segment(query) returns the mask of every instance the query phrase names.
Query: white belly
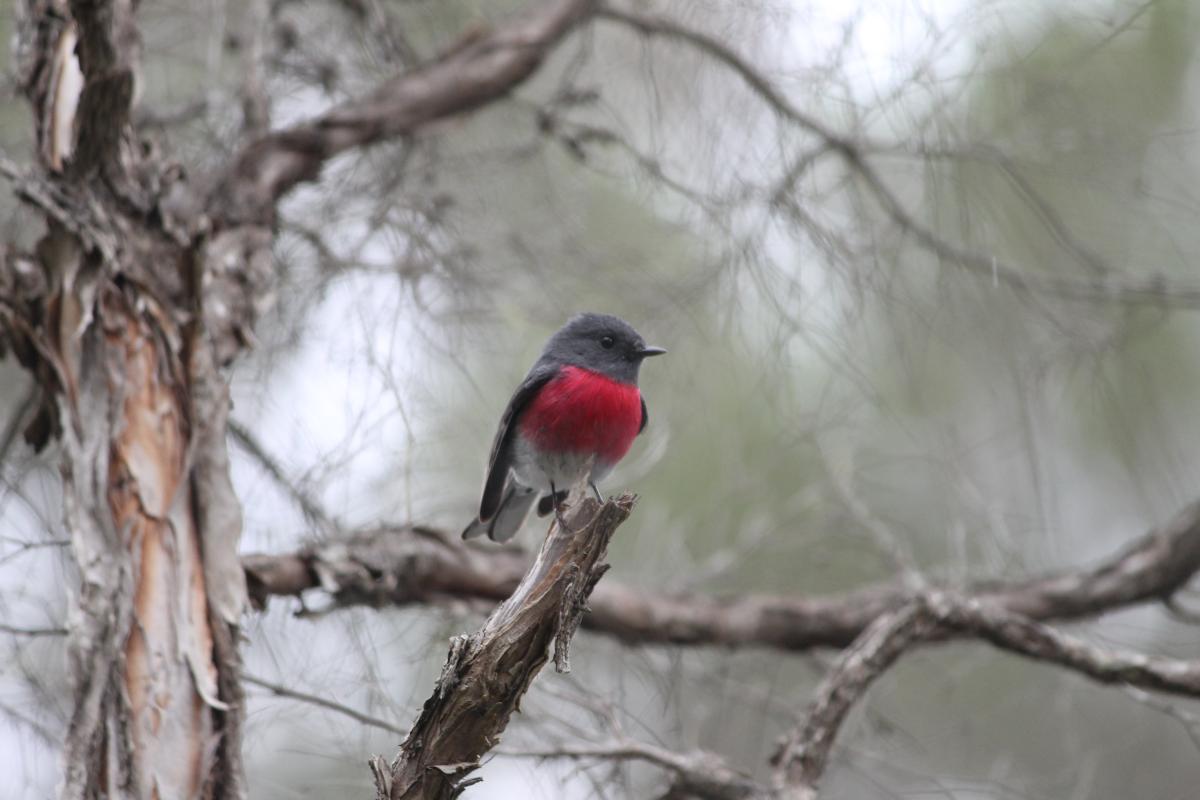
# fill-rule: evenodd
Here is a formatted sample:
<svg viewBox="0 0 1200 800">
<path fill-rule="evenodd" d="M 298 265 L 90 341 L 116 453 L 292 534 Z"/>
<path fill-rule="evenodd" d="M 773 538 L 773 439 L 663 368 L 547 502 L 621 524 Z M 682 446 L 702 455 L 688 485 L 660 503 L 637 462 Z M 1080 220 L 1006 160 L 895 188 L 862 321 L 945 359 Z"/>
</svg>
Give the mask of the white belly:
<svg viewBox="0 0 1200 800">
<path fill-rule="evenodd" d="M 596 461 L 594 456 L 571 452 L 553 453 L 535 450 L 524 436 L 517 435 L 514 440 L 514 456 L 511 469 L 519 482 L 544 492 L 551 492 L 551 483 L 557 491 L 568 490 L 585 480 L 595 482 L 601 480 L 611 469 L 611 465 Z"/>
</svg>

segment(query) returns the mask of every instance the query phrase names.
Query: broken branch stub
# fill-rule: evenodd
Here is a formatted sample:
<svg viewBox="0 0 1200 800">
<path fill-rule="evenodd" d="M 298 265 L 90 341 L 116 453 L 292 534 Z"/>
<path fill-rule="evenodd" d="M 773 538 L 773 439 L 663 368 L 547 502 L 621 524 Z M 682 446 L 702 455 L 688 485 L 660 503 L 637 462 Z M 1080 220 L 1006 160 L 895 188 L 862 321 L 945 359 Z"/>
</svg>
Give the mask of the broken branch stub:
<svg viewBox="0 0 1200 800">
<path fill-rule="evenodd" d="M 566 513 L 566 529 L 554 522 L 532 566 L 512 594 L 491 615 L 475 634 L 455 637 L 436 686 L 395 759 L 389 765 L 378 755 L 370 760 L 378 800 L 444 800 L 457 796 L 465 786 L 477 781 L 465 777 L 479 766 L 479 759 L 496 744 L 536 674 L 549 658 L 550 645 L 554 643 L 554 662 L 559 671 L 569 671 L 568 644 L 578 625 L 593 587 L 608 568 L 603 562 L 611 536 L 632 511 L 637 496 L 627 493 L 602 505 L 591 498 L 583 498 Z"/>
</svg>

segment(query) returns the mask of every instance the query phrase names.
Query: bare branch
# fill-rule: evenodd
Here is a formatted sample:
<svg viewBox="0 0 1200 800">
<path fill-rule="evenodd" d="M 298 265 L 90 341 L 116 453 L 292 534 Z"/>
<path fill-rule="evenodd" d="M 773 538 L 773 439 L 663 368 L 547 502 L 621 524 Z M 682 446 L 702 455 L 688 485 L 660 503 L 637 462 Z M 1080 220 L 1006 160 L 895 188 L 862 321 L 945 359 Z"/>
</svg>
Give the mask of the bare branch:
<svg viewBox="0 0 1200 800">
<path fill-rule="evenodd" d="M 247 673 L 242 673 L 241 677 L 244 682 L 269 690 L 273 695 L 289 698 L 330 710 L 348 717 L 360 723 L 401 735 L 405 733 L 403 729 L 385 720 L 363 713 L 345 705 L 320 696 L 303 692 L 253 676 Z"/>
<path fill-rule="evenodd" d="M 1029 658 L 1063 666 L 1097 681 L 1191 697 L 1200 696 L 1200 661 L 1181 661 L 1102 649 L 1023 617 L 970 599 L 943 592 L 932 592 L 878 618 L 838 659 L 823 680 L 802 723 L 785 738 L 773 761 L 777 766 L 770 790 L 728 765 L 716 754 L 700 751 L 681 753 L 635 741 L 614 728 L 614 741 L 596 744 L 564 745 L 540 749 L 497 750 L 502 756 L 525 758 L 561 758 L 602 761 L 638 760 L 660 767 L 674 776 L 669 796 L 725 800 L 746 800 L 769 797 L 784 800 L 813 800 L 835 740 L 851 708 L 861 700 L 873 682 L 909 650 L 923 642 L 944 637 L 949 630 L 981 639 Z M 335 702 L 248 676 L 245 680 L 284 696 L 321 706 L 375 727 L 398 732 L 395 726 Z"/>
<path fill-rule="evenodd" d="M 539 750 L 497 750 L 499 755 L 516 758 L 561 759 L 621 761 L 638 760 L 663 768 L 674 776 L 669 797 L 694 797 L 706 800 L 749 800 L 768 797 L 767 790 L 748 776 L 729 767 L 719 755 L 706 751 L 676 752 L 630 739 L 625 738 L 612 743 L 592 745 L 569 745 Z"/>
<path fill-rule="evenodd" d="M 786 736 L 773 759 L 776 769 L 773 778 L 773 788 L 777 796 L 789 800 L 815 800 L 817 784 L 823 774 L 831 747 L 848 712 L 878 677 L 884 672 L 912 645 L 928 637 L 934 626 L 921 602 L 913 602 L 897 610 L 882 615 L 869 626 L 854 643 L 841 654 L 820 685 L 803 723 Z"/>
<path fill-rule="evenodd" d="M 646 36 L 658 36 L 682 42 L 694 48 L 735 72 L 751 89 L 778 114 L 814 134 L 829 144 L 832 149 L 841 150 L 852 147 L 851 143 L 815 117 L 800 110 L 777 90 L 770 80 L 721 40 L 665 17 L 648 15 L 605 6 L 595 11 L 595 17 L 623 24 Z"/>
<path fill-rule="evenodd" d="M 422 527 L 372 529 L 349 538 L 283 555 L 247 555 L 243 560 L 255 605 L 262 607 L 269 596 L 297 596 L 311 589 L 323 589 L 334 606 L 436 604 L 452 599 L 497 602 L 506 598 L 525 572 L 527 561 L 518 551 L 476 548 L 464 544 L 451 534 Z M 698 592 L 670 593 L 607 582 L 594 591 L 584 626 L 629 642 L 693 645 L 764 646 L 796 651 L 824 646 L 847 647 L 879 616 L 904 606 L 913 595 L 903 585 L 883 584 L 836 595 L 808 597 L 756 594 L 716 597 Z M 963 593 L 995 607 L 1036 620 L 1069 620 L 1097 616 L 1129 605 L 1160 600 L 1182 587 L 1200 568 L 1200 502 L 1184 508 L 1168 525 L 1150 532 L 1095 567 L 1013 582 L 981 581 L 963 588 Z"/>
<path fill-rule="evenodd" d="M 766 789 L 744 774 L 728 766 L 719 755 L 707 751 L 677 752 L 622 736 L 619 741 L 600 744 L 569 745 L 537 750 L 496 748 L 496 755 L 513 758 L 590 760 L 601 761 L 639 760 L 662 768 L 673 774 L 672 790 L 678 795 L 694 796 L 708 800 L 749 800 L 766 796 Z M 298 690 L 248 674 L 242 674 L 243 681 L 267 690 L 272 694 L 329 710 L 365 725 L 403 735 L 404 730 L 390 721 L 369 715 L 328 698 Z"/>
<path fill-rule="evenodd" d="M 1180 601 L 1177 595 L 1171 595 L 1163 599 L 1163 605 L 1170 615 L 1179 621 L 1187 624 L 1196 625 L 1200 624 L 1200 613 L 1192 609 L 1185 607 Z"/>
<path fill-rule="evenodd" d="M 404 27 L 393 11 L 378 0 L 338 0 L 338 3 L 375 43 L 378 57 L 389 63 L 398 62 L 405 66 L 416 66 L 419 62 L 417 52 L 404 33 Z"/>
<path fill-rule="evenodd" d="M 604 6 L 594 16 L 622 24 L 646 36 L 658 36 L 681 42 L 716 60 L 737 74 L 747 86 L 780 116 L 819 138 L 824 146 L 816 153 L 835 152 L 871 192 L 886 215 L 925 249 L 940 258 L 988 280 L 1002 282 L 1014 291 L 1096 302 L 1114 302 L 1185 308 L 1200 308 L 1200 285 L 1169 281 L 1159 274 L 1136 279 L 1103 273 L 1082 277 L 1064 277 L 1045 272 L 1031 271 L 988 254 L 977 252 L 943 239 L 912 215 L 866 157 L 869 153 L 897 148 L 843 135 L 802 110 L 782 94 L 765 75 L 722 41 L 669 19 Z M 1094 269 L 1096 265 L 1069 235 L 1056 228 L 1056 218 L 1046 220 L 1069 251 Z M 812 160 L 805 155 L 788 174 L 799 174 Z M 779 197 L 787 188 L 786 184 L 773 191 L 772 204 L 778 206 Z"/>
<path fill-rule="evenodd" d="M 249 429 L 234 420 L 229 420 L 228 425 L 228 432 L 242 449 L 246 451 L 296 503 L 310 522 L 320 528 L 323 534 L 328 535 L 340 529 L 340 523 L 333 519 L 315 499 L 287 475 L 281 464 L 266 450 Z"/>
<path fill-rule="evenodd" d="M 1200 716 L 1181 708 L 1179 703 L 1169 700 L 1162 699 L 1137 687 L 1129 686 L 1125 688 L 1125 694 L 1138 703 L 1168 717 L 1178 723 L 1192 742 L 1197 751 L 1200 752 Z"/>
<path fill-rule="evenodd" d="M 776 766 L 772 787 L 781 800 L 814 800 L 834 741 L 850 709 L 861 699 L 871 684 L 910 649 L 926 641 L 944 638 L 947 633 L 982 639 L 998 647 L 1038 661 L 1059 665 L 1102 683 L 1123 685 L 1189 697 L 1200 697 L 1200 660 L 1184 661 L 1100 648 L 1023 616 L 979 600 L 942 592 L 931 592 L 918 597 L 902 608 L 880 616 L 839 658 L 823 680 L 802 723 L 786 736 L 773 760 Z"/>
<path fill-rule="evenodd" d="M 843 465 L 836 462 L 818 440 L 817 448 L 825 465 L 825 470 L 839 500 L 851 514 L 856 522 L 871 534 L 879 549 L 886 555 L 905 586 L 914 591 L 922 589 L 926 582 L 909 550 L 894 533 L 867 505 L 855 491 L 852 464 Z"/>
<path fill-rule="evenodd" d="M 512 594 L 474 635 L 455 638 L 435 689 L 391 765 L 378 756 L 370 760 L 379 798 L 437 798 L 447 800 L 456 797 L 483 755 L 496 744 L 525 692 L 548 658 L 553 643 L 555 664 L 559 671 L 567 671 L 567 646 L 594 586 L 608 568 L 603 562 L 612 533 L 629 515 L 637 498 L 627 494 L 601 505 L 590 498 L 581 499 L 567 514 L 564 526 L 554 523 L 533 565 Z"/>
<path fill-rule="evenodd" d="M 1004 283 L 1017 292 L 1048 295 L 1077 300 L 1157 305 L 1184 308 L 1200 308 L 1200 286 L 1170 282 L 1158 275 L 1138 279 L 1109 275 L 1087 278 L 1063 277 L 1045 273 L 1034 273 L 991 255 L 971 250 L 941 238 L 909 212 L 871 164 L 856 149 L 842 152 L 847 161 L 871 190 L 884 212 L 920 245 L 938 258 L 958 265 L 982 278 Z"/>
<path fill-rule="evenodd" d="M 207 206 L 214 217 L 235 222 L 259 222 L 273 218 L 275 202 L 300 182 L 315 179 L 326 161 L 347 150 L 418 132 L 429 123 L 478 108 L 508 93 L 532 74 L 548 53 L 594 7 L 594 0 L 553 0 L 499 28 L 469 35 L 433 62 L 384 84 L 369 95 L 339 105 L 316 118 L 260 137 L 241 151 L 219 183 Z"/>
<path fill-rule="evenodd" d="M 0 623 L 0 632 L 12 635 L 35 637 L 51 637 L 66 636 L 68 632 L 66 628 L 57 627 L 53 628 L 29 628 L 9 625 L 5 623 Z"/>
<path fill-rule="evenodd" d="M 936 591 L 928 596 L 928 609 L 939 624 L 956 632 L 985 640 L 999 648 L 1037 660 L 1059 665 L 1080 673 L 1100 683 L 1129 685 L 1148 690 L 1190 697 L 1200 697 L 1200 660 L 1187 661 L 1151 656 L 1136 652 L 1104 649 L 1022 616 L 974 599 Z"/>
<path fill-rule="evenodd" d="M 67 547 L 71 544 L 69 540 L 54 539 L 46 541 L 25 541 L 12 537 L 0 536 L 0 541 L 14 545 L 15 550 L 0 556 L 0 564 L 5 564 L 28 553 L 43 549 Z"/>
</svg>

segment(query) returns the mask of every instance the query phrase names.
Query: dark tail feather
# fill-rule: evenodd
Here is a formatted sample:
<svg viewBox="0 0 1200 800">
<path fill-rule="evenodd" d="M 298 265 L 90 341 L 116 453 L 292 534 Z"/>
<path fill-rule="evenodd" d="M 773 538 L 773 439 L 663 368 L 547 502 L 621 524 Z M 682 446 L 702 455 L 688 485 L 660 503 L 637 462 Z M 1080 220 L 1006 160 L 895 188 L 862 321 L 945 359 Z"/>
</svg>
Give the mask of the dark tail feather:
<svg viewBox="0 0 1200 800">
<path fill-rule="evenodd" d="M 544 517 L 551 513 L 554 509 L 556 500 L 560 504 L 566 500 L 568 493 L 565 489 L 553 494 L 549 494 L 542 496 L 538 502 L 536 514 L 540 517 Z"/>
<path fill-rule="evenodd" d="M 464 539 L 475 538 L 486 533 L 493 541 L 504 542 L 512 538 L 525 520 L 530 509 L 537 497 L 537 492 L 533 489 L 512 481 L 506 491 L 495 515 L 486 522 L 476 519 L 471 522 L 461 534 Z"/>
</svg>

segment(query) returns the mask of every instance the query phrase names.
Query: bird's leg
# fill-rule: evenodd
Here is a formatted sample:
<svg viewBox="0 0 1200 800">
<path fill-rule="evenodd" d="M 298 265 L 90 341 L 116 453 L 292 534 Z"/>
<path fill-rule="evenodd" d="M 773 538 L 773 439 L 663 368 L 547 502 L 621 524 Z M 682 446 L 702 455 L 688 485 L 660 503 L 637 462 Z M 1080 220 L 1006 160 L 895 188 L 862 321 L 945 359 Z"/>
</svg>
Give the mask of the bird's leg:
<svg viewBox="0 0 1200 800">
<path fill-rule="evenodd" d="M 566 522 L 562 515 L 562 510 L 560 496 L 553 481 L 551 481 L 550 486 L 555 518 L 561 529 L 568 533 L 574 533 Z"/>
<path fill-rule="evenodd" d="M 599 491 L 594 481 L 589 480 L 589 485 L 596 497 L 598 501 L 602 504 L 606 501 Z"/>
</svg>

